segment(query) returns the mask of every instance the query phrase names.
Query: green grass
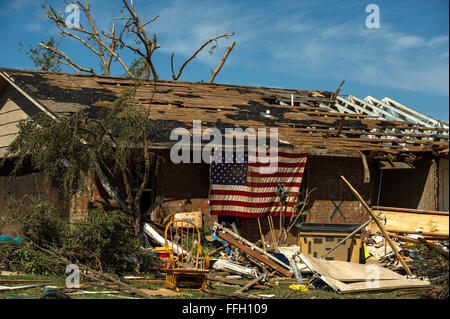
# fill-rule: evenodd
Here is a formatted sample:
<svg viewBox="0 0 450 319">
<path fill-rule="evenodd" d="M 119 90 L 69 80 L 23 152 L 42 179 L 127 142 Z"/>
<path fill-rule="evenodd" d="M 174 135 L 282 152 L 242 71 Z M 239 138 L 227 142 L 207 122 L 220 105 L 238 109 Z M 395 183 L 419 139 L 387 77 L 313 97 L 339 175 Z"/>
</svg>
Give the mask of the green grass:
<svg viewBox="0 0 450 319">
<path fill-rule="evenodd" d="M 379 292 L 371 292 L 347 294 L 339 294 L 326 287 L 323 289 L 310 289 L 306 292 L 294 291 L 289 288 L 289 284 L 282 284 L 266 289 L 250 289 L 245 292 L 256 295 L 263 294 L 274 294 L 274 299 L 419 299 L 424 290 L 422 289 L 415 289 Z M 40 282 L 48 282 L 50 286 L 65 287 L 65 277 L 56 277 L 37 275 L 28 275 L 22 274 L 11 276 L 0 276 L 0 285 L 9 286 L 18 286 L 27 285 Z M 106 286 L 96 285 L 86 282 L 81 277 L 81 284 L 86 283 L 87 287 L 82 288 L 82 290 L 89 291 L 119 291 L 118 295 L 106 295 L 102 294 L 88 295 L 73 295 L 72 298 L 77 299 L 121 299 L 121 296 L 130 297 L 138 297 L 130 293 Z M 206 298 L 210 299 L 227 298 L 195 290 L 183 289 L 178 296 L 171 297 L 155 296 L 155 298 L 166 299 L 199 299 Z M 0 292 L 0 299 L 5 299 L 4 295 L 14 295 L 21 298 L 39 298 L 44 290 L 44 286 L 39 287 Z M 155 290 L 164 287 L 164 284 L 127 281 L 137 288 Z M 230 294 L 234 292 L 239 287 L 234 286 L 214 285 L 208 285 L 208 289 Z M 3 282 L 3 280 L 31 280 L 28 282 Z M 142 276 L 147 279 L 154 279 L 154 275 L 151 274 Z"/>
</svg>

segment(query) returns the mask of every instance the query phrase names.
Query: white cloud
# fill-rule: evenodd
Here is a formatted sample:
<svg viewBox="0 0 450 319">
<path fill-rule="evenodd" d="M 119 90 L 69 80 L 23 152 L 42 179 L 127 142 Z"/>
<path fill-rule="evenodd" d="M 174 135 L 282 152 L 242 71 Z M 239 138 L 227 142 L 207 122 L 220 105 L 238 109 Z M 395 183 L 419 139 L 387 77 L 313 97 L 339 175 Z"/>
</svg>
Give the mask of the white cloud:
<svg viewBox="0 0 450 319">
<path fill-rule="evenodd" d="M 426 40 L 424 38 L 417 36 L 401 35 L 394 40 L 394 49 L 398 50 L 409 49 L 422 46 L 426 44 Z"/>
<path fill-rule="evenodd" d="M 447 45 L 448 47 L 449 41 L 449 36 L 447 35 L 443 36 L 436 36 L 429 39 L 427 44 L 431 46 L 438 45 Z"/>
</svg>

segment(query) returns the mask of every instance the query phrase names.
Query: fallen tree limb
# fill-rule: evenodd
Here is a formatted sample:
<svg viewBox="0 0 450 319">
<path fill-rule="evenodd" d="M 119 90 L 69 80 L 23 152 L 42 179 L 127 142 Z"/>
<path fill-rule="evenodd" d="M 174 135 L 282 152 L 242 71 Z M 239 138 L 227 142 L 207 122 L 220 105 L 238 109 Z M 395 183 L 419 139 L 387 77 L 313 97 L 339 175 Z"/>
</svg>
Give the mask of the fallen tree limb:
<svg viewBox="0 0 450 319">
<path fill-rule="evenodd" d="M 233 285 L 244 286 L 248 284 L 249 282 L 250 281 L 234 279 L 229 279 L 217 276 L 208 276 L 207 280 L 210 281 L 215 282 L 219 282 Z M 257 283 L 253 285 L 254 288 L 261 289 L 266 289 L 270 287 L 266 285 L 257 284 Z"/>
<path fill-rule="evenodd" d="M 396 238 L 400 240 L 408 242 L 421 243 L 426 245 L 429 249 L 434 250 L 443 256 L 447 259 L 449 259 L 449 252 L 445 250 L 438 246 L 437 246 L 430 242 L 420 237 L 417 239 L 412 238 L 388 232 L 389 236 Z"/>
<path fill-rule="evenodd" d="M 260 276 L 252 280 L 246 284 L 246 285 L 234 292 L 234 294 L 238 294 L 243 292 L 247 290 L 260 281 L 266 276 L 265 274 L 261 274 Z"/>
<path fill-rule="evenodd" d="M 92 269 L 90 267 L 80 264 L 76 264 L 80 269 L 89 272 L 84 275 L 92 279 L 104 282 L 106 280 L 102 280 L 101 277 L 105 278 L 111 282 L 118 285 L 121 288 L 144 298 L 149 299 L 155 299 L 154 297 L 146 293 L 139 289 L 127 284 L 120 281 L 110 276 Z M 32 243 L 36 247 L 40 250 L 55 257 L 57 261 L 61 263 L 67 265 L 72 263 L 69 260 L 63 257 L 56 253 Z M 94 274 L 95 276 L 88 274 L 90 273 Z"/>
</svg>

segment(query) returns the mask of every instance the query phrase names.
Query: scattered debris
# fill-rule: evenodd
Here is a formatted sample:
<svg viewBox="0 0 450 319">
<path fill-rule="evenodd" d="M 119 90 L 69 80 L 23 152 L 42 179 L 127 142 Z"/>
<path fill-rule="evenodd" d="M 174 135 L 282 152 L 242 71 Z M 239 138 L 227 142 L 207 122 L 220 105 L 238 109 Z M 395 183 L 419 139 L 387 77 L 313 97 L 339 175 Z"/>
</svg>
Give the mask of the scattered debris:
<svg viewBox="0 0 450 319">
<path fill-rule="evenodd" d="M 218 235 L 233 246 L 237 248 L 248 255 L 256 259 L 260 262 L 274 269 L 278 272 L 288 277 L 293 277 L 290 266 L 286 264 L 279 259 L 267 253 L 262 249 L 256 246 L 230 230 L 215 222 L 214 225 L 218 230 Z"/>
<path fill-rule="evenodd" d="M 262 274 L 256 278 L 248 283 L 244 286 L 236 291 L 235 290 L 235 294 L 238 294 L 243 292 L 250 288 L 257 283 L 263 280 L 267 276 L 264 274 Z"/>
<path fill-rule="evenodd" d="M 16 272 L 6 271 L 0 271 L 0 276 L 15 276 L 19 273 Z"/>
<path fill-rule="evenodd" d="M 296 291 L 306 292 L 308 291 L 308 287 L 307 285 L 293 284 L 289 286 L 290 289 Z"/>
<path fill-rule="evenodd" d="M 153 228 L 148 223 L 144 223 L 144 232 L 154 240 L 160 244 L 160 245 L 165 246 L 166 241 L 164 237 L 162 236 Z M 168 242 L 168 246 L 172 247 L 172 248 L 175 252 L 177 255 L 180 251 L 183 254 L 187 254 L 187 252 L 181 249 L 169 241 Z"/>
<path fill-rule="evenodd" d="M 244 280 L 230 279 L 217 276 L 208 275 L 208 281 L 213 283 L 218 282 L 238 286 L 246 286 L 249 282 L 250 281 Z M 266 285 L 263 285 L 255 283 L 252 287 L 254 288 L 261 289 L 266 289 L 270 287 L 271 286 Z"/>
<path fill-rule="evenodd" d="M 398 259 L 409 276 L 413 276 L 409 268 L 402 257 L 399 253 L 397 248 L 392 241 L 390 237 L 382 224 L 365 201 L 363 199 L 361 196 L 345 178 L 344 176 L 341 176 L 341 178 L 347 185 L 353 193 L 361 203 L 372 219 L 376 224 L 383 235 L 383 236 L 387 241 Z"/>
<path fill-rule="evenodd" d="M 0 244 L 9 244 L 7 243 L 21 244 L 22 242 L 22 240 L 20 236 L 13 238 L 9 236 L 5 235 L 0 235 Z"/>
</svg>

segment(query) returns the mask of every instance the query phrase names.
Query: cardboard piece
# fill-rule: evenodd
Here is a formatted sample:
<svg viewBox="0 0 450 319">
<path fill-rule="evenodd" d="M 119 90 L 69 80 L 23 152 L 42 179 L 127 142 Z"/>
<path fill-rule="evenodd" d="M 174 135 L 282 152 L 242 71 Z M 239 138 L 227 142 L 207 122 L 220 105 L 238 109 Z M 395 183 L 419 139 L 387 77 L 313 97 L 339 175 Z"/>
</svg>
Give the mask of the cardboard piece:
<svg viewBox="0 0 450 319">
<path fill-rule="evenodd" d="M 198 228 L 202 228 L 202 212 L 200 211 L 195 211 L 193 212 L 180 212 L 175 214 L 173 218 L 178 219 L 190 221 L 194 223 Z M 177 227 L 188 228 L 192 228 L 192 225 L 188 223 L 183 223 L 181 224 L 177 224 Z"/>
</svg>

